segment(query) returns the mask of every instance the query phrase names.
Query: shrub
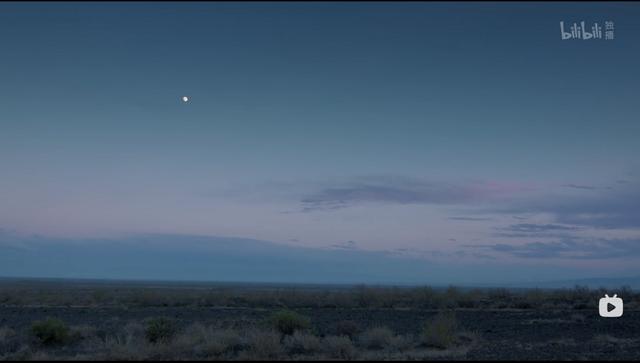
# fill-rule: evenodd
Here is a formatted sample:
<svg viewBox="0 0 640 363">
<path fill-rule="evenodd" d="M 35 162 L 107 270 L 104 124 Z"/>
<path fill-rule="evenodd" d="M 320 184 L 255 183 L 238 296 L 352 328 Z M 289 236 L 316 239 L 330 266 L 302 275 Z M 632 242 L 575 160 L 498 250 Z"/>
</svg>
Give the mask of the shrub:
<svg viewBox="0 0 640 363">
<path fill-rule="evenodd" d="M 99 331 L 94 327 L 87 325 L 80 325 L 78 326 L 72 326 L 69 331 L 69 335 L 70 341 L 74 342 L 81 341 L 86 341 L 97 337 Z"/>
<path fill-rule="evenodd" d="M 0 342 L 2 342 L 14 336 L 15 336 L 15 331 L 12 329 L 5 327 L 0 327 Z"/>
<path fill-rule="evenodd" d="M 154 354 L 153 347 L 163 347 L 163 345 L 150 345 L 144 340 L 128 340 L 115 336 L 106 336 L 104 342 L 102 352 L 95 357 L 95 360 L 110 361 L 135 361 L 150 360 L 154 358 L 159 359 L 161 358 L 157 356 L 153 357 Z"/>
<path fill-rule="evenodd" d="M 2 358 L 5 352 L 15 351 L 18 347 L 18 342 L 15 340 L 16 334 L 14 330 L 6 327 L 0 327 L 0 360 L 7 360 Z"/>
<path fill-rule="evenodd" d="M 319 338 L 312 334 L 296 331 L 293 335 L 285 337 L 284 344 L 287 350 L 291 354 L 304 354 L 313 353 L 317 352 L 321 350 L 321 343 Z"/>
<path fill-rule="evenodd" d="M 458 288 L 454 286 L 449 286 L 445 291 L 445 295 L 446 299 L 455 302 L 459 299 L 462 294 L 462 293 L 459 288 Z"/>
<path fill-rule="evenodd" d="M 258 330 L 250 333 L 248 337 L 248 342 L 249 348 L 248 352 L 245 352 L 245 356 L 240 358 L 251 359 L 258 359 L 262 360 L 267 359 L 276 359 L 282 352 L 282 348 L 280 342 L 280 333 L 273 331 L 264 331 Z"/>
<path fill-rule="evenodd" d="M 394 340 L 395 335 L 392 331 L 385 327 L 376 327 L 367 330 L 360 335 L 359 341 L 364 348 L 371 349 L 382 349 L 386 348 L 390 346 Z"/>
<path fill-rule="evenodd" d="M 457 322 L 454 313 L 441 313 L 426 323 L 423 329 L 422 334 L 423 343 L 428 346 L 442 349 L 446 349 L 455 343 L 456 339 Z"/>
<path fill-rule="evenodd" d="M 69 338 L 69 329 L 63 321 L 59 319 L 49 318 L 43 321 L 37 321 L 32 324 L 31 331 L 34 336 L 39 340 L 39 342 L 45 345 L 54 345 L 63 344 L 67 342 Z"/>
<path fill-rule="evenodd" d="M 166 342 L 172 339 L 175 334 L 177 330 L 175 323 L 171 320 L 166 318 L 153 318 L 148 321 L 145 331 L 145 336 L 147 340 L 152 343 L 162 342 Z"/>
<path fill-rule="evenodd" d="M 237 331 L 229 329 L 225 329 L 223 330 L 216 330 L 212 332 L 210 339 L 207 343 L 205 347 L 205 351 L 210 355 L 221 355 L 225 353 L 231 352 L 235 352 L 239 351 L 243 347 L 243 343 L 242 339 L 240 335 Z"/>
<path fill-rule="evenodd" d="M 336 334 L 339 336 L 346 336 L 350 338 L 354 338 L 360 331 L 360 329 L 358 325 L 353 321 L 347 320 L 343 321 L 341 321 L 337 323 L 335 328 L 336 330 Z"/>
<path fill-rule="evenodd" d="M 199 357 L 217 357 L 232 351 L 238 351 L 242 346 L 242 339 L 236 330 L 228 329 L 216 329 L 210 326 L 205 326 L 199 323 L 194 323 L 186 328 L 181 334 L 177 335 L 172 344 L 175 349 L 184 351 L 187 355 L 194 354 Z"/>
<path fill-rule="evenodd" d="M 545 301 L 547 301 L 547 299 L 548 295 L 547 295 L 541 290 L 536 288 L 536 289 L 527 290 L 524 294 L 523 299 L 528 302 L 529 302 L 532 308 L 538 308 L 542 306 Z"/>
<path fill-rule="evenodd" d="M 144 339 L 146 334 L 146 328 L 141 323 L 133 321 L 126 323 L 122 329 L 122 334 L 121 338 L 128 341 L 140 341 Z"/>
<path fill-rule="evenodd" d="M 175 355 L 181 356 L 182 355 L 189 355 L 193 357 L 201 358 L 206 356 L 205 350 L 203 347 L 206 343 L 210 334 L 210 329 L 199 323 L 195 323 L 188 326 L 173 337 L 170 344 L 163 344 L 166 345 L 170 345 L 171 349 Z"/>
<path fill-rule="evenodd" d="M 413 303 L 419 307 L 431 309 L 433 308 L 437 308 L 443 305 L 444 303 L 443 295 L 437 292 L 432 288 L 427 286 L 414 290 L 414 298 L 412 299 Z"/>
<path fill-rule="evenodd" d="M 346 336 L 328 336 L 323 339 L 323 350 L 330 358 L 344 360 L 350 360 L 355 358 L 357 353 L 351 339 Z"/>
<path fill-rule="evenodd" d="M 282 334 L 287 335 L 291 335 L 295 332 L 299 330 L 304 330 L 309 328 L 310 324 L 309 319 L 295 312 L 287 310 L 283 310 L 275 313 L 269 318 L 269 322 L 271 326 Z"/>
<path fill-rule="evenodd" d="M 410 349 L 414 346 L 414 340 L 412 336 L 410 335 L 395 335 L 390 343 L 390 349 L 398 351 L 402 351 Z"/>
<path fill-rule="evenodd" d="M 510 291 L 508 289 L 504 288 L 496 288 L 489 290 L 488 295 L 488 296 L 491 301 L 508 301 L 512 299 L 512 295 Z"/>
</svg>

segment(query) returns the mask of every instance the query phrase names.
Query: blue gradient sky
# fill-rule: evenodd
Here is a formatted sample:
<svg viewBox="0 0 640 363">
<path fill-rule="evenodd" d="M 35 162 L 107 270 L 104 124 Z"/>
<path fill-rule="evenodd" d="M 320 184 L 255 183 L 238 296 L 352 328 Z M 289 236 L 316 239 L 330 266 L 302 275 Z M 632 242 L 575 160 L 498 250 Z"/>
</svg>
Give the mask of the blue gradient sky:
<svg viewBox="0 0 640 363">
<path fill-rule="evenodd" d="M 508 266 L 515 278 L 532 279 L 537 266 L 553 266 L 555 276 L 640 274 L 640 131 L 638 94 L 640 89 L 640 5 L 633 3 L 287 3 L 164 3 L 0 4 L 0 230 L 0 242 L 14 246 L 21 236 L 38 235 L 91 243 L 97 238 L 127 239 L 142 234 L 252 238 L 304 248 L 373 251 L 463 266 Z M 615 40 L 561 41 L 559 23 L 615 21 Z M 192 100 L 185 104 L 179 98 L 185 94 Z"/>
</svg>

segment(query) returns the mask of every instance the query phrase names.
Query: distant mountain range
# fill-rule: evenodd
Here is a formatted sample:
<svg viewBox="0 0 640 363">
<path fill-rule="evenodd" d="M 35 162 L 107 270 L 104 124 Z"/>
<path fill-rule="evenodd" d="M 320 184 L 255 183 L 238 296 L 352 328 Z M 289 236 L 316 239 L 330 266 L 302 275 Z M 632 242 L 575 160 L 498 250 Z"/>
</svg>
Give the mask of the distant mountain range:
<svg viewBox="0 0 640 363">
<path fill-rule="evenodd" d="M 582 285 L 594 288 L 628 286 L 640 289 L 640 277 L 620 278 L 594 278 L 554 280 L 554 276 L 570 276 L 561 267 L 540 269 L 535 266 L 519 266 L 512 272 L 510 267 L 492 262 L 479 265 L 449 262 L 445 260 L 402 257 L 381 251 L 368 251 L 356 248 L 316 248 L 281 244 L 265 241 L 241 238 L 179 235 L 146 235 L 114 239 L 69 240 L 35 236 L 22 237 L 0 232 L 0 276 L 18 278 L 43 278 L 202 282 L 239 283 L 349 284 L 404 285 L 426 285 L 445 287 L 449 285 L 464 287 L 558 288 Z M 526 276 L 536 276 L 537 282 L 523 282 Z"/>
<path fill-rule="evenodd" d="M 640 276 L 634 277 L 603 278 L 588 278 L 568 280 L 545 281 L 533 283 L 530 282 L 517 284 L 518 287 L 533 288 L 533 287 L 546 288 L 570 288 L 576 286 L 585 286 L 591 288 L 619 288 L 625 286 L 627 286 L 633 289 L 640 289 Z"/>
</svg>

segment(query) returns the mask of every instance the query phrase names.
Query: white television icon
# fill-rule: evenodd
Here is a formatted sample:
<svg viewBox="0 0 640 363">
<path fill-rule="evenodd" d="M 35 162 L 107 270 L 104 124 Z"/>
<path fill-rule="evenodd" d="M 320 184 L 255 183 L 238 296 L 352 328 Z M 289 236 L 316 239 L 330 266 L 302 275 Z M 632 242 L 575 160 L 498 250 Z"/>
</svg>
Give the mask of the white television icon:
<svg viewBox="0 0 640 363">
<path fill-rule="evenodd" d="M 605 296 L 599 300 L 599 315 L 602 317 L 621 317 L 623 314 L 623 300 L 615 294 L 610 298 L 606 293 Z"/>
</svg>

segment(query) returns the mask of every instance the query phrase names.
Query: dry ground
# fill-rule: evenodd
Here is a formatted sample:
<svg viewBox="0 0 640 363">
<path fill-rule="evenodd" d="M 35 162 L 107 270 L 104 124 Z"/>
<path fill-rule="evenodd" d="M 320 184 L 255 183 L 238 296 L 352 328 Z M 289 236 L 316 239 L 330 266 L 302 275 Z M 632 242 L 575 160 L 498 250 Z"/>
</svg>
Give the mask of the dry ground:
<svg viewBox="0 0 640 363">
<path fill-rule="evenodd" d="M 488 290 L 412 288 L 231 285 L 137 285 L 113 283 L 12 281 L 0 281 L 0 360 L 76 359 L 140 360 L 153 359 L 340 359 L 351 360 L 374 359 L 405 359 L 414 360 L 457 359 L 480 360 L 496 359 L 543 360 L 640 359 L 640 311 L 637 304 L 640 296 L 629 289 L 622 289 L 619 293 L 625 300 L 625 315 L 617 320 L 598 317 L 597 300 L 605 292 L 578 288 L 567 290 Z M 57 319 L 62 328 L 57 330 L 49 318 Z M 33 327 L 44 321 L 44 334 Z"/>
</svg>

